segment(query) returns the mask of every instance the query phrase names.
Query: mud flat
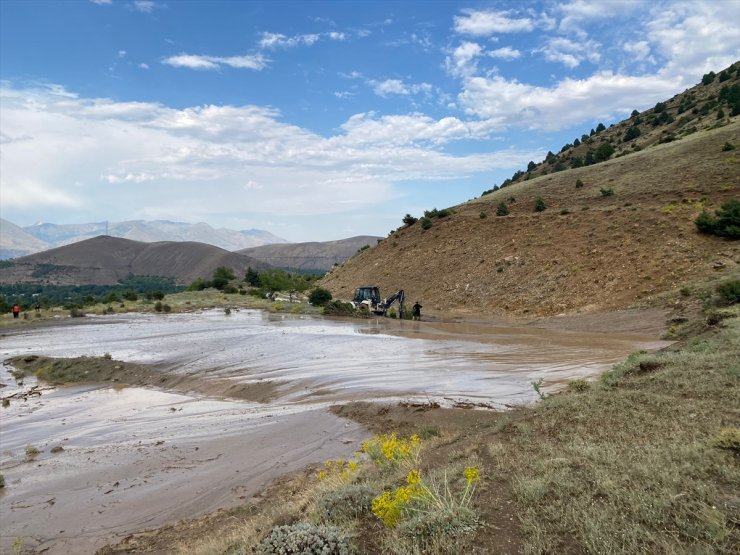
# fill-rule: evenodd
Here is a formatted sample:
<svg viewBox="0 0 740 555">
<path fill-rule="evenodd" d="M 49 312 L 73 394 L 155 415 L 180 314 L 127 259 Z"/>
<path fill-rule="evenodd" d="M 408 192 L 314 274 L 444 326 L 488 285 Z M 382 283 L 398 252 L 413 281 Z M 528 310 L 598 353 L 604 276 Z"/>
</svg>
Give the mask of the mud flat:
<svg viewBox="0 0 740 555">
<path fill-rule="evenodd" d="M 657 348 L 665 344 L 648 335 L 590 333 L 484 323 L 423 323 L 385 320 L 344 321 L 243 311 L 227 315 L 215 310 L 198 314 L 117 316 L 90 318 L 85 324 L 19 330 L 2 337 L 1 358 L 32 354 L 57 357 L 104 356 L 147 368 L 146 378 L 121 380 L 138 386 L 80 385 L 53 388 L 1 410 L 2 447 L 0 469 L 8 484 L 0 497 L 1 547 L 8 550 L 21 537 L 25 546 L 50 553 L 86 553 L 131 533 L 243 503 L 277 476 L 329 458 L 350 454 L 367 433 L 361 426 L 328 412 L 329 404 L 360 400 L 434 399 L 443 403 L 480 402 L 495 406 L 525 403 L 537 398 L 530 383 L 542 377 L 550 388 L 559 388 L 566 379 L 594 375 L 634 350 Z M 256 384 L 269 384 L 265 403 L 230 399 L 229 391 Z M 0 391 L 3 397 L 19 386 L 3 367 L 0 381 L 8 386 Z M 28 444 L 41 451 L 32 461 L 25 455 Z M 22 387 L 33 386 L 33 379 L 26 379 Z M 167 384 L 167 392 L 152 386 Z"/>
</svg>

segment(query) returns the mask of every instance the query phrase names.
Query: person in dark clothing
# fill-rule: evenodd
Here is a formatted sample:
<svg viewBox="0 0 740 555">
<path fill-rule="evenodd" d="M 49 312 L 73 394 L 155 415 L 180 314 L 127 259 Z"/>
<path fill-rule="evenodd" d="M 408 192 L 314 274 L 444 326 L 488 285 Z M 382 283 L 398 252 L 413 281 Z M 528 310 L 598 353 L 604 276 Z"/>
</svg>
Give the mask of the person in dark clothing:
<svg viewBox="0 0 740 555">
<path fill-rule="evenodd" d="M 21 310 L 19 305 L 17 304 L 15 304 L 12 308 L 12 313 L 14 318 L 18 318 Z"/>
<path fill-rule="evenodd" d="M 421 316 L 421 310 L 422 306 L 418 301 L 413 305 L 412 310 L 412 319 L 415 320 L 419 320 L 420 322 Z"/>
</svg>

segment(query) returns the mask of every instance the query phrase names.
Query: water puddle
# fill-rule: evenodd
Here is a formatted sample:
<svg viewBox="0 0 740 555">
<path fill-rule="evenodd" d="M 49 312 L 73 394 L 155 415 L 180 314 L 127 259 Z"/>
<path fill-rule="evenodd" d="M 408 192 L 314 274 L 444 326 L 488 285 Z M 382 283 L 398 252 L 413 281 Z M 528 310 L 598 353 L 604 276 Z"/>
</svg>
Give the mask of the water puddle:
<svg viewBox="0 0 740 555">
<path fill-rule="evenodd" d="M 557 390 L 568 378 L 593 376 L 634 350 L 658 348 L 665 343 L 640 335 L 612 335 L 481 324 L 418 323 L 389 320 L 338 321 L 246 310 L 226 315 L 216 310 L 195 314 L 155 315 L 138 314 L 88 318 L 84 324 L 17 330 L 1 338 L 1 359 L 29 353 L 56 357 L 101 356 L 108 352 L 114 359 L 155 365 L 157 371 L 187 377 L 193 394 L 167 392 L 151 388 L 90 385 L 48 389 L 25 401 L 14 400 L 0 411 L 0 469 L 8 484 L 0 497 L 0 515 L 3 525 L 0 547 L 8 551 L 19 536 L 31 547 L 51 553 L 87 553 L 128 533 L 242 503 L 276 476 L 328 458 L 348 455 L 366 434 L 358 425 L 331 415 L 326 409 L 329 404 L 351 400 L 386 399 L 462 400 L 503 405 L 526 403 L 537 398 L 530 382 L 543 378 L 547 387 Z M 259 383 L 277 384 L 270 404 L 228 400 L 208 383 Z M 36 385 L 30 377 L 20 387 L 5 367 L 0 369 L 1 397 Z M 41 451 L 32 462 L 25 457 L 28 444 Z"/>
</svg>

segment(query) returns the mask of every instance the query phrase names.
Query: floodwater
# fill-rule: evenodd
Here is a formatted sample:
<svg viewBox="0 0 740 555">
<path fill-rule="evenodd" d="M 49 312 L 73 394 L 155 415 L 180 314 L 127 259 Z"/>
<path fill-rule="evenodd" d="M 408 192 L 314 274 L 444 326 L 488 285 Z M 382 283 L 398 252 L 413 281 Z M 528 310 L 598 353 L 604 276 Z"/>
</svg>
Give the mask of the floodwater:
<svg viewBox="0 0 740 555">
<path fill-rule="evenodd" d="M 89 553 L 130 533 L 239 504 L 280 475 L 329 458 L 350 455 L 367 433 L 357 424 L 336 417 L 326 410 L 329 405 L 354 400 L 435 400 L 443 404 L 464 401 L 504 407 L 536 400 L 531 383 L 544 378 L 544 389 L 556 390 L 565 380 L 597 374 L 635 350 L 660 348 L 664 343 L 644 335 L 584 333 L 490 324 L 421 323 L 386 319 L 338 321 L 299 315 L 277 315 L 249 309 L 226 314 L 217 310 L 193 314 L 155 315 L 137 314 L 87 318 L 79 324 L 17 330 L 1 338 L 1 359 L 29 353 L 58 357 L 111 355 L 116 360 L 151 364 L 163 373 L 187 376 L 190 383 L 203 384 L 187 395 L 148 388 L 89 385 L 46 389 L 39 395 L 0 410 L 0 469 L 7 486 L 0 495 L 0 548 L 7 550 L 21 537 L 25 546 L 50 553 Z M 210 381 L 256 384 L 272 383 L 272 396 L 268 404 L 205 396 Z M 18 386 L 4 365 L 0 370 L 0 397 L 35 384 L 31 378 Z M 26 445 L 36 446 L 41 452 L 33 461 L 25 460 Z"/>
</svg>

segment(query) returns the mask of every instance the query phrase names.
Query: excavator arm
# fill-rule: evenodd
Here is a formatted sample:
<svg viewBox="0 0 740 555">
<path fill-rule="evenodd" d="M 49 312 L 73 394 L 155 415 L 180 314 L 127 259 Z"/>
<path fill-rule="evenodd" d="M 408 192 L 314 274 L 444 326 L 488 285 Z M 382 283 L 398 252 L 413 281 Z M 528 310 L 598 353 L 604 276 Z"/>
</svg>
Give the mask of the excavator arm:
<svg viewBox="0 0 740 555">
<path fill-rule="evenodd" d="M 400 309 L 401 318 L 403 318 L 404 305 L 405 295 L 404 290 L 400 290 L 388 297 L 381 303 L 381 307 L 383 311 L 383 315 L 391 307 L 394 302 L 398 301 Z"/>
</svg>

